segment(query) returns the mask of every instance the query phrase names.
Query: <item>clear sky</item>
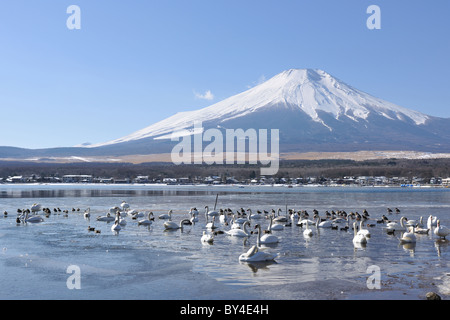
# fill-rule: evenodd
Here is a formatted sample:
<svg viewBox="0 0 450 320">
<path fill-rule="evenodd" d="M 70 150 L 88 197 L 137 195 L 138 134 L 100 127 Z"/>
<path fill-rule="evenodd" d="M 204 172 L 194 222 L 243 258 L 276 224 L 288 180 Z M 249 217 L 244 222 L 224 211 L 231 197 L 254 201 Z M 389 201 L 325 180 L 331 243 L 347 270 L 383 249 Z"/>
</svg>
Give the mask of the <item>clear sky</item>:
<svg viewBox="0 0 450 320">
<path fill-rule="evenodd" d="M 1 112 L 0 145 L 34 148 L 70 146 L 86 142 L 97 143 L 122 137 L 181 111 L 199 109 L 241 92 L 289 68 L 319 68 L 355 87 L 390 102 L 434 116 L 450 118 L 450 0 L 421 1 L 407 0 L 159 0 L 1 0 L 0 5 L 0 108 Z M 381 8 L 381 30 L 369 30 L 366 25 L 368 6 L 375 4 Z M 68 30 L 66 22 L 70 15 L 66 11 L 70 5 L 78 5 L 81 10 L 81 29 Z"/>
</svg>

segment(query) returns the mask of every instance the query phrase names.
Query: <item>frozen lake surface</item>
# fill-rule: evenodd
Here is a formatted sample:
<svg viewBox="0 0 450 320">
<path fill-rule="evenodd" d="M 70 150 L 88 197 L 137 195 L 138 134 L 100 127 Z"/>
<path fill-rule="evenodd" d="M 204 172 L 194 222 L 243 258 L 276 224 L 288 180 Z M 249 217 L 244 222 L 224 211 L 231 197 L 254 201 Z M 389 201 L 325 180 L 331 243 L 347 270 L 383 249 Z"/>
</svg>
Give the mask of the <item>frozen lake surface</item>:
<svg viewBox="0 0 450 320">
<path fill-rule="evenodd" d="M 417 220 L 422 216 L 425 222 L 429 215 L 438 216 L 442 225 L 450 226 L 450 189 L 420 188 L 277 187 L 263 186 L 179 186 L 145 185 L 0 185 L 0 210 L 9 212 L 7 217 L 0 217 L 0 299 L 110 299 L 241 300 L 250 299 L 280 300 L 303 299 L 424 299 L 426 293 L 433 290 L 447 300 L 450 295 L 449 241 L 440 241 L 432 232 L 428 235 L 417 235 L 416 245 L 399 244 L 400 233 L 390 235 L 385 232 L 384 225 L 375 222 L 383 215 L 398 221 L 401 216 Z M 264 250 L 280 254 L 275 262 L 251 264 L 238 262 L 238 257 L 256 243 L 257 235 L 253 234 L 246 240 L 218 233 L 212 245 L 202 244 L 200 239 L 206 225 L 205 206 L 213 208 L 218 193 L 217 209 L 231 208 L 235 213 L 239 208 L 258 210 L 282 209 L 307 210 L 311 218 L 313 209 L 317 209 L 321 217 L 325 217 L 325 211 L 368 212 L 371 236 L 366 246 L 355 248 L 352 242 L 353 231 L 311 228 L 315 234 L 310 238 L 304 238 L 303 229 L 293 224 L 273 233 L 280 241 Z M 113 223 L 96 221 L 96 217 L 107 213 L 110 207 L 119 206 L 123 200 L 129 203 L 131 209 L 155 213 L 155 220 L 150 227 L 138 226 L 137 221 L 126 216 L 126 224 L 117 234 L 110 230 Z M 16 223 L 17 209 L 30 208 L 34 202 L 52 210 L 51 215 L 40 223 Z M 157 219 L 158 215 L 173 210 L 172 221 L 177 222 L 189 217 L 188 212 L 192 206 L 199 210 L 199 222 L 176 231 L 164 231 L 163 220 Z M 69 289 L 66 282 L 73 273 L 67 271 L 69 266 L 79 267 L 81 289 Z M 373 276 L 373 265 L 380 271 L 380 288 L 369 289 L 368 278 Z M 257 222 L 265 229 L 269 223 L 269 219 L 251 220 L 251 231 Z M 91 217 L 88 221 L 82 216 L 85 208 L 90 208 Z M 70 211 L 67 215 L 52 212 L 54 207 Z M 399 208 L 402 212 L 387 214 L 387 208 Z M 231 228 L 215 221 L 221 231 Z M 88 231 L 88 225 L 102 232 L 96 233 Z M 81 209 L 72 213 L 72 208 Z"/>
</svg>

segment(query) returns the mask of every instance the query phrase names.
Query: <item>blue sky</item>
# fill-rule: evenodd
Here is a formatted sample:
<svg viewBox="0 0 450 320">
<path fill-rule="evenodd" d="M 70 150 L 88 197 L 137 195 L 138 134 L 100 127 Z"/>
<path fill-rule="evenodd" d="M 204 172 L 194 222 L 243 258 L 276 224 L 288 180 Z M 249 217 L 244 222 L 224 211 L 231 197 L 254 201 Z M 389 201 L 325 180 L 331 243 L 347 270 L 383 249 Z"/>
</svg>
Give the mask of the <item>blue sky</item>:
<svg viewBox="0 0 450 320">
<path fill-rule="evenodd" d="M 0 106 L 1 110 L 0 145 L 34 148 L 70 146 L 86 142 L 97 143 L 122 137 L 181 111 L 193 110 L 207 106 L 245 90 L 289 68 L 320 68 L 355 87 L 390 102 L 434 116 L 450 117 L 450 0 L 421 1 L 389 0 L 226 0 L 135 0 L 129 1 L 107 0 L 1 0 L 0 5 Z M 381 30 L 370 30 L 366 27 L 367 7 L 374 4 L 381 8 Z M 81 8 L 81 30 L 69 30 L 66 25 L 67 7 L 73 4 Z"/>
</svg>

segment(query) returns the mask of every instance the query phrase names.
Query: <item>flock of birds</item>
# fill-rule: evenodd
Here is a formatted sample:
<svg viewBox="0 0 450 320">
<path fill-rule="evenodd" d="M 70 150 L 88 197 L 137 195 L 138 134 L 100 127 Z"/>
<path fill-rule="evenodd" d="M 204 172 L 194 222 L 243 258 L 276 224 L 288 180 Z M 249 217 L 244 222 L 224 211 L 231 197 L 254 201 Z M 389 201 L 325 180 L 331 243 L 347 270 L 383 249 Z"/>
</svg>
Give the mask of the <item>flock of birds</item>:
<svg viewBox="0 0 450 320">
<path fill-rule="evenodd" d="M 369 228 L 376 225 L 370 221 L 385 225 L 385 230 L 389 234 L 401 231 L 400 243 L 416 243 L 416 234 L 428 234 L 432 231 L 436 236 L 444 240 L 450 233 L 450 229 L 442 225 L 437 217 L 429 215 L 425 224 L 422 217 L 418 220 L 410 220 L 402 215 L 399 221 L 394 221 L 384 215 L 378 220 L 369 219 L 369 213 L 365 209 L 362 214 L 354 211 L 348 214 L 344 211 L 325 211 L 325 217 L 319 215 L 318 211 L 314 209 L 311 215 L 305 210 L 297 211 L 286 208 L 284 214 L 281 208 L 276 211 L 257 210 L 254 214 L 251 209 L 240 208 L 234 212 L 230 208 L 210 211 L 208 206 L 205 206 L 205 213 L 206 225 L 200 240 L 204 244 L 212 244 L 218 234 L 225 234 L 229 236 L 247 238 L 253 234 L 257 234 L 257 243 L 239 256 L 239 261 L 247 262 L 270 261 L 275 260 L 278 254 L 265 251 L 262 245 L 279 243 L 279 238 L 271 231 L 280 230 L 295 225 L 302 228 L 304 237 L 312 237 L 319 228 L 327 228 L 346 231 L 353 228 L 353 242 L 355 246 L 365 245 L 371 236 Z M 111 207 L 105 215 L 95 217 L 96 221 L 114 222 L 110 229 L 114 232 L 119 232 L 127 223 L 126 217 L 136 220 L 139 226 L 150 226 L 156 221 L 153 212 L 145 212 L 130 208 L 129 204 L 124 201 L 119 206 Z M 39 204 L 34 204 L 28 209 L 18 209 L 16 221 L 18 224 L 25 223 L 37 223 L 45 221 L 40 212 L 48 218 L 53 211 L 48 208 L 44 208 Z M 173 211 L 169 210 L 167 214 L 159 214 L 158 219 L 163 221 L 164 230 L 182 230 L 185 225 L 200 223 L 198 209 L 194 207 L 188 211 L 190 218 L 185 218 L 177 223 L 172 220 Z M 53 212 L 67 216 L 69 211 L 54 207 Z M 84 219 L 91 220 L 90 207 L 83 212 Z M 261 225 L 261 219 L 269 219 L 269 226 L 264 230 Z M 99 233 L 95 228 L 88 226 L 88 231 Z M 248 229 L 254 220 L 256 222 L 252 231 Z M 387 214 L 392 214 L 394 210 L 387 208 Z M 80 212 L 79 208 L 72 208 L 72 212 Z M 225 226 L 229 230 L 220 230 L 220 226 Z M 395 212 L 400 215 L 400 210 L 396 207 Z M 4 211 L 4 218 L 9 214 Z"/>
</svg>

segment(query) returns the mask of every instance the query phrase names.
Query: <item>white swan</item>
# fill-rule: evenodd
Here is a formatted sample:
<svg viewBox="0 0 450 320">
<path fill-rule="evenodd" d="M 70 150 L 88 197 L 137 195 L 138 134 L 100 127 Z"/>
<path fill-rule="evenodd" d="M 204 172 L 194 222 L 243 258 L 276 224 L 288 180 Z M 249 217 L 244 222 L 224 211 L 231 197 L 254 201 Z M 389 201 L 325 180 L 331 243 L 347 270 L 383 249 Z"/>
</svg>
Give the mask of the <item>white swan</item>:
<svg viewBox="0 0 450 320">
<path fill-rule="evenodd" d="M 279 241 L 278 237 L 275 236 L 271 234 L 263 234 L 265 235 L 261 236 L 261 226 L 258 224 L 256 224 L 254 229 L 258 228 L 258 242 L 264 244 L 271 244 L 278 243 Z"/>
<path fill-rule="evenodd" d="M 231 229 L 239 229 L 241 228 L 241 224 L 237 222 L 236 221 L 235 216 L 233 213 L 231 224 Z M 244 219 L 242 223 L 243 223 L 247 220 Z"/>
<path fill-rule="evenodd" d="M 213 221 L 209 222 L 208 216 L 205 212 L 206 219 L 206 223 L 207 222 L 205 227 L 208 229 L 213 229 L 217 228 L 214 223 L 215 221 L 215 216 L 212 216 L 212 220 Z"/>
<path fill-rule="evenodd" d="M 413 229 L 413 232 L 417 234 L 428 234 L 430 230 L 429 228 L 425 229 L 426 228 L 417 227 Z"/>
<path fill-rule="evenodd" d="M 228 235 L 238 237 L 249 237 L 250 235 L 246 227 L 250 224 L 249 221 L 245 221 L 243 225 L 243 229 L 237 228 L 226 231 L 224 232 Z"/>
<path fill-rule="evenodd" d="M 320 218 L 317 218 L 316 225 L 317 228 L 330 228 L 334 225 L 333 224 L 331 220 L 327 220 L 320 222 Z"/>
<path fill-rule="evenodd" d="M 229 223 L 228 222 L 228 217 L 226 212 L 224 212 L 221 210 L 219 217 L 219 219 L 220 223 L 225 224 Z"/>
<path fill-rule="evenodd" d="M 403 233 L 401 239 L 400 237 L 400 242 L 403 243 L 415 243 L 416 241 L 416 237 L 414 233 L 414 226 L 412 226 L 412 232 L 407 231 Z"/>
<path fill-rule="evenodd" d="M 357 233 L 357 224 L 355 221 L 353 224 L 354 232 L 353 243 L 356 244 L 366 244 L 367 242 L 367 240 L 365 236 Z"/>
<path fill-rule="evenodd" d="M 201 238 L 201 242 L 204 243 L 212 244 L 214 240 L 214 234 L 209 234 L 205 231 L 203 231 L 203 234 Z"/>
<path fill-rule="evenodd" d="M 157 218 L 162 219 L 167 219 L 171 220 L 171 215 L 173 211 L 172 210 L 168 210 L 170 211 L 166 214 L 162 214 L 158 216 L 160 217 Z"/>
<path fill-rule="evenodd" d="M 127 212 L 127 216 L 131 216 L 133 220 L 137 220 L 135 219 L 143 217 L 145 216 L 145 213 L 143 212 L 141 212 L 135 209 L 133 209 L 128 211 Z"/>
<path fill-rule="evenodd" d="M 314 234 L 313 233 L 311 229 L 309 229 L 309 224 L 307 221 L 305 224 L 306 228 L 303 232 L 304 237 L 310 237 Z"/>
<path fill-rule="evenodd" d="M 390 232 L 397 231 L 406 231 L 406 228 L 403 222 L 405 219 L 405 217 L 401 217 L 400 220 L 400 224 L 396 222 L 390 222 L 386 224 L 386 231 L 392 231 Z"/>
<path fill-rule="evenodd" d="M 117 232 L 121 230 L 120 219 L 120 214 L 117 212 L 114 225 L 111 228 L 111 230 Z"/>
<path fill-rule="evenodd" d="M 278 254 L 274 254 L 262 251 L 259 250 L 257 245 L 253 245 L 247 252 L 240 255 L 239 257 L 239 261 L 246 262 L 255 262 L 270 261 L 274 261 Z"/>
<path fill-rule="evenodd" d="M 98 216 L 96 220 L 99 221 L 107 221 L 107 222 L 115 220 L 115 218 L 111 216 L 109 212 L 105 215 L 107 216 Z"/>
<path fill-rule="evenodd" d="M 196 214 L 192 209 L 191 209 L 189 213 L 191 217 L 190 220 L 191 223 L 195 223 L 199 221 L 199 219 L 197 215 L 198 215 L 198 210 Z"/>
<path fill-rule="evenodd" d="M 445 226 L 441 226 L 440 224 L 440 220 L 437 220 L 436 225 L 437 225 L 435 229 L 434 230 L 434 234 L 437 236 L 442 237 L 445 241 L 446 235 L 447 237 L 450 233 L 450 229 L 449 228 Z"/>
<path fill-rule="evenodd" d="M 427 220 L 427 228 L 431 229 L 432 227 L 436 227 L 437 225 L 437 217 L 432 217 L 434 216 L 430 215 Z"/>
<path fill-rule="evenodd" d="M 216 210 L 209 211 L 209 207 L 207 206 L 205 206 L 205 213 L 209 216 L 219 216 L 219 212 L 215 211 Z"/>
<path fill-rule="evenodd" d="M 31 206 L 31 212 L 34 213 L 41 211 L 41 204 L 35 203 Z"/>
<path fill-rule="evenodd" d="M 141 225 L 145 225 L 147 226 L 152 224 L 153 222 L 153 218 L 150 218 L 153 216 L 153 212 L 149 212 L 147 218 L 148 219 L 145 219 L 138 221 L 138 226 Z"/>
<path fill-rule="evenodd" d="M 280 224 L 275 223 L 274 225 L 273 223 L 274 219 L 273 215 L 270 219 L 270 221 L 269 225 L 267 229 L 269 232 L 273 230 L 277 231 L 285 229 L 284 228 L 284 226 Z"/>
<path fill-rule="evenodd" d="M 25 217 L 24 221 L 26 222 L 33 223 L 37 223 L 42 222 L 45 220 L 42 217 L 38 216 L 33 216 L 29 218 L 28 217 L 28 211 L 25 216 Z"/>
<path fill-rule="evenodd" d="M 299 226 L 303 226 L 302 227 L 306 224 L 310 225 L 314 225 L 316 223 L 312 220 L 308 219 L 304 219 L 300 221 L 295 225 Z"/>
<path fill-rule="evenodd" d="M 258 213 L 252 214 L 252 210 L 250 208 L 246 210 L 249 211 L 249 218 L 252 219 L 262 219 L 263 217 L 263 215 Z"/>
<path fill-rule="evenodd" d="M 368 231 L 368 229 L 364 229 L 363 226 L 363 222 L 361 219 L 360 224 L 360 228 L 358 232 L 356 233 L 361 234 L 365 237 L 368 238 L 371 236 L 369 229 Z"/>
<path fill-rule="evenodd" d="M 90 217 L 90 208 L 87 208 L 84 213 L 84 218 L 89 219 Z"/>
<path fill-rule="evenodd" d="M 125 210 L 125 212 L 129 210 L 130 206 L 126 201 L 122 201 L 121 205 L 119 206 L 121 207 L 124 212 Z"/>
<path fill-rule="evenodd" d="M 117 211 L 120 211 L 120 208 L 116 206 L 117 207 L 112 207 L 109 209 L 109 213 L 113 215 L 115 215 Z"/>
<path fill-rule="evenodd" d="M 280 211 L 282 211 L 281 208 L 278 208 L 277 213 L 277 217 L 274 217 L 274 221 L 277 222 L 287 222 L 288 220 L 289 219 L 285 216 L 280 216 Z M 272 208 L 272 214 L 275 215 L 275 212 Z"/>
<path fill-rule="evenodd" d="M 164 227 L 166 230 L 170 230 L 183 229 L 183 225 L 185 224 L 189 224 L 191 223 L 189 219 L 184 219 L 180 221 L 179 225 L 172 221 L 167 221 L 163 223 Z"/>
</svg>

